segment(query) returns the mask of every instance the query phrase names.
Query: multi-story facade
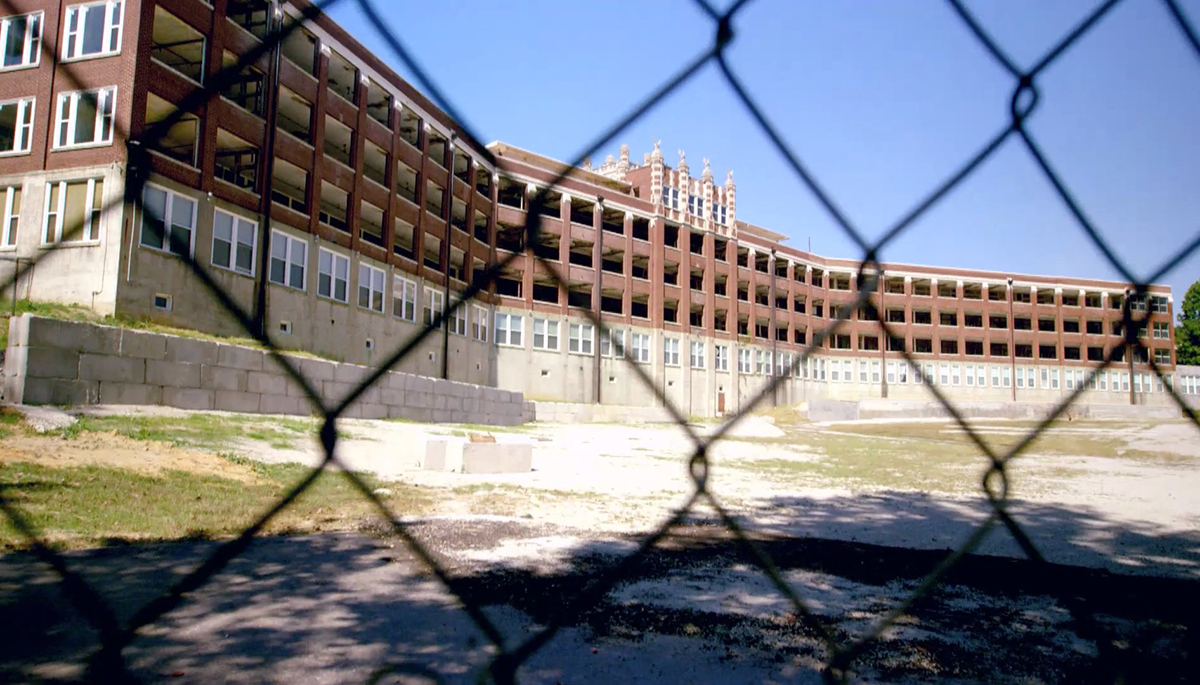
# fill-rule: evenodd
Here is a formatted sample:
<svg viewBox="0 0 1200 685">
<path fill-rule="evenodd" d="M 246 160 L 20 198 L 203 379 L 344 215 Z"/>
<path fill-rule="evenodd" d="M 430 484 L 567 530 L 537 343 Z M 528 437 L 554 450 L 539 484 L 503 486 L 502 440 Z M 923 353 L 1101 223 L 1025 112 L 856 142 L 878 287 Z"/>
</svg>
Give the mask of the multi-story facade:
<svg viewBox="0 0 1200 685">
<path fill-rule="evenodd" d="M 857 294 L 859 263 L 796 251 L 777 233 L 737 220 L 733 175 L 718 184 L 706 160 L 697 178 L 683 156 L 670 168 L 657 145 L 637 164 L 622 146 L 620 158 L 577 168 L 501 143 L 483 146 L 326 16 L 308 21 L 275 48 L 262 42 L 277 22 L 292 23 L 310 5 L 256 0 L 110 0 L 99 2 L 19 2 L 0 28 L 0 195 L 5 213 L 0 248 L 15 260 L 0 263 L 6 277 L 25 260 L 39 260 L 16 284 L 20 297 L 84 303 L 98 310 L 224 333 L 239 332 L 233 320 L 177 255 L 186 252 L 246 311 L 259 313 L 278 344 L 359 363 L 376 363 L 419 330 L 490 265 L 515 255 L 499 278 L 402 362 L 401 370 L 521 390 L 535 398 L 642 405 L 658 401 L 623 357 L 631 359 L 688 414 L 710 415 L 734 409 L 777 375 L 787 375 L 771 399 L 784 405 L 815 397 L 924 397 L 927 378 L 955 399 L 1048 402 L 1082 384 L 1086 371 L 1116 348 L 1121 360 L 1095 381 L 1084 401 L 1110 403 L 1166 402 L 1166 397 L 1144 360 L 1131 353 L 1118 329 L 1128 290 L 1121 283 L 891 264 L 881 264 L 872 296 L 883 317 L 919 362 L 921 374 L 901 359 L 899 339 L 886 341 L 879 324 L 856 312 L 803 363 L 793 363 Z M 1174 364 L 1170 289 L 1156 286 L 1131 306 L 1149 317 L 1144 337 L 1157 364 L 1170 370 Z M 523 245 L 527 211 L 541 192 L 538 244 Z M 139 204 L 124 198 L 127 177 L 144 172 L 149 180 Z M 614 329 L 610 336 L 598 336 L 588 310 Z M 227 66 L 245 62 L 236 78 L 218 78 Z M 198 98 L 198 89 L 216 84 L 218 94 Z M 563 277 L 559 286 L 543 259 Z"/>
</svg>

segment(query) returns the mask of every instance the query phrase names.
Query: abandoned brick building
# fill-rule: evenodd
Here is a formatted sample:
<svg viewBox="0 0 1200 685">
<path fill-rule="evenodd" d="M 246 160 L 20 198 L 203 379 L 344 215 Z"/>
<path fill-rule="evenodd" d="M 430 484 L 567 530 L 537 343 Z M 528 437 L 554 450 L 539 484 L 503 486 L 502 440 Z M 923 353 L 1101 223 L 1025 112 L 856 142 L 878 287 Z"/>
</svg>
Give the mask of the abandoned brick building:
<svg viewBox="0 0 1200 685">
<path fill-rule="evenodd" d="M 524 391 L 530 398 L 650 406 L 658 401 L 626 364 L 632 359 L 688 414 L 709 416 L 734 409 L 775 376 L 786 373 L 773 401 L 794 405 L 810 398 L 925 397 L 924 382 L 936 382 L 951 398 L 1019 402 L 1051 402 L 1085 382 L 1085 372 L 1116 348 L 1119 361 L 1091 382 L 1083 402 L 1113 404 L 1168 402 L 1146 359 L 1125 346 L 1120 325 L 1129 290 L 1117 282 L 883 263 L 876 279 L 878 309 L 919 363 L 911 368 L 875 321 L 858 311 L 803 364 L 793 361 L 857 294 L 858 261 L 818 256 L 787 246 L 783 235 L 737 219 L 733 173 L 718 180 L 706 160 L 696 176 L 682 152 L 670 167 L 657 143 L 635 162 L 624 145 L 618 157 L 576 168 L 502 142 L 484 146 L 327 16 L 308 20 L 275 47 L 262 42 L 276 26 L 293 24 L 310 5 L 302 0 L 105 0 L 84 3 L 14 0 L 0 23 L 0 199 L 3 203 L 0 276 L 38 259 L 16 284 L 18 297 L 83 304 L 100 311 L 233 335 L 241 331 L 177 256 L 186 250 L 245 311 L 261 311 L 277 344 L 357 363 L 375 364 L 419 330 L 491 265 L 516 252 L 512 265 L 399 365 L 400 370 Z M 1173 370 L 1172 300 L 1169 288 L 1157 286 L 1128 305 L 1149 318 L 1143 336 L 1157 365 Z M 227 67 L 256 52 L 260 55 L 151 142 L 143 135 Z M 149 181 L 138 204 L 123 195 L 135 161 L 146 160 Z M 533 196 L 546 190 L 537 245 L 522 244 Z M 582 310 L 597 313 L 613 331 L 600 337 Z M 559 287 L 536 256 L 553 262 L 565 283 Z"/>
</svg>

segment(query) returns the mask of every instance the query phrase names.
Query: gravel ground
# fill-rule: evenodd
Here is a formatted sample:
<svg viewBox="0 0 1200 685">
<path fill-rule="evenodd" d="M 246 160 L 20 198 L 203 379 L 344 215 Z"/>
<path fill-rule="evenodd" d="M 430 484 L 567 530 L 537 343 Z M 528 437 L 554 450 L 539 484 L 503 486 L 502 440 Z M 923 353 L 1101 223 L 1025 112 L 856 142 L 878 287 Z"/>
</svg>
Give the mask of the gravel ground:
<svg viewBox="0 0 1200 685">
<path fill-rule="evenodd" d="M 820 682 L 826 634 L 842 645 L 866 634 L 883 616 L 911 596 L 921 580 L 986 517 L 983 496 L 806 484 L 775 478 L 755 466 L 765 460 L 809 461 L 823 456 L 790 427 L 784 440 L 769 422 L 758 420 L 712 450 L 711 487 L 778 567 L 781 578 L 808 609 L 800 614 L 705 506 L 698 508 L 638 563 L 610 571 L 692 491 L 686 467 L 691 442 L 679 427 L 543 426 L 494 433 L 498 440 L 534 443 L 533 473 L 482 476 L 420 471 L 417 452 L 426 439 L 475 428 L 345 420 L 338 456 L 347 467 L 445 492 L 436 516 L 405 521 L 447 573 L 459 598 L 484 610 L 511 648 L 551 624 L 563 627 L 519 672 L 525 682 Z M 1021 456 L 1022 487 L 1009 510 L 1050 563 L 1031 563 L 1001 527 L 994 528 L 978 554 L 968 557 L 854 662 L 854 676 L 864 682 L 1088 682 L 1122 677 L 1127 682 L 1191 682 L 1200 611 L 1200 467 L 1085 455 L 1046 457 Z M 124 655 L 135 676 L 148 681 L 361 683 L 383 668 L 395 682 L 473 682 L 494 652 L 454 595 L 378 523 L 360 532 L 259 540 L 177 609 L 143 631 Z M 81 676 L 97 637 L 60 595 L 54 577 L 27 554 L 0 556 L 0 615 L 12 633 L 0 643 L 0 681 L 71 681 Z M 181 542 L 70 553 L 70 559 L 126 617 L 213 551 L 214 542 Z M 1200 460 L 1194 426 L 1167 423 L 1148 427 L 1070 427 Z M 454 494 L 477 488 L 505 494 L 516 515 L 470 516 Z M 317 448 L 283 450 L 247 442 L 242 452 L 265 461 L 317 462 Z M 576 605 L 594 589 L 606 590 L 595 604 Z M 1020 429 L 1000 424 L 986 427 L 998 435 Z M 803 431 L 837 432 L 838 426 L 804 426 Z"/>
</svg>

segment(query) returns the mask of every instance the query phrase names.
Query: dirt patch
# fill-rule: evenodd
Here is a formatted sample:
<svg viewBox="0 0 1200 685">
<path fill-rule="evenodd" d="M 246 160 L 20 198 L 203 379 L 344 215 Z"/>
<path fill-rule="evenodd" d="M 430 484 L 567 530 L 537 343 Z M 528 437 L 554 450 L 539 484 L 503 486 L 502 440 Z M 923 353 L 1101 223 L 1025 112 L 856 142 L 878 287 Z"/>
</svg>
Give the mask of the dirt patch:
<svg viewBox="0 0 1200 685">
<path fill-rule="evenodd" d="M 250 484 L 260 482 L 254 471 L 249 465 L 234 463 L 219 456 L 180 448 L 162 442 L 138 441 L 111 433 L 82 433 L 72 439 L 44 436 L 13 436 L 0 441 L 0 463 L 13 462 L 24 462 L 59 468 L 64 467 L 95 466 L 128 469 L 142 474 L 158 475 L 167 470 L 177 470 L 197 474 L 223 477 Z"/>
</svg>

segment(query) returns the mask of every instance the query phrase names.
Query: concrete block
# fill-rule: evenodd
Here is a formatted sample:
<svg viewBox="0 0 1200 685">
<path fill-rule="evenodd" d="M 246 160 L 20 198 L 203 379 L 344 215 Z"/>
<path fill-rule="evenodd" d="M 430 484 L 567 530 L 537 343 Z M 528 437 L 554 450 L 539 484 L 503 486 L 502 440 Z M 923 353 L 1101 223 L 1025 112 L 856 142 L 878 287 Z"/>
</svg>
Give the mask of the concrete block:
<svg viewBox="0 0 1200 685">
<path fill-rule="evenodd" d="M 422 376 L 411 376 L 407 387 L 417 393 L 427 393 L 432 392 L 434 386 L 433 383 L 433 379 Z"/>
<path fill-rule="evenodd" d="M 248 373 L 246 389 L 249 393 L 280 395 L 287 395 L 287 378 L 281 375 L 264 373 L 262 372 L 252 371 Z"/>
<path fill-rule="evenodd" d="M 18 346 L 28 346 L 29 322 L 32 317 L 28 314 L 9 318 L 8 339 L 8 345 L 10 348 Z"/>
<path fill-rule="evenodd" d="M 171 362 L 149 359 L 145 363 L 145 382 L 150 385 L 190 388 L 201 388 L 201 363 Z"/>
<path fill-rule="evenodd" d="M 405 399 L 405 391 L 389 388 L 384 388 L 380 390 L 380 399 L 381 403 L 390 406 L 398 406 L 403 404 Z"/>
<path fill-rule="evenodd" d="M 344 383 L 357 384 L 367 377 L 373 371 L 370 368 L 356 365 L 343 363 L 335 365 L 333 380 Z"/>
<path fill-rule="evenodd" d="M 312 409 L 306 400 L 301 398 L 291 397 L 284 395 L 260 395 L 259 413 L 269 414 L 304 415 L 310 414 Z"/>
<path fill-rule="evenodd" d="M 55 347 L 78 352 L 85 352 L 93 354 L 109 354 L 114 355 L 119 353 L 121 329 L 91 324 L 36 317 L 30 317 L 27 323 L 27 338 L 25 344 L 30 347 Z"/>
<path fill-rule="evenodd" d="M 303 358 L 299 360 L 299 368 L 303 376 L 308 379 L 314 386 L 319 388 L 322 381 L 332 381 L 335 377 L 335 370 L 338 365 L 333 362 L 308 358 Z"/>
<path fill-rule="evenodd" d="M 108 355 L 100 355 L 84 353 L 80 355 L 79 364 L 79 379 L 86 380 L 109 381 L 127 383 L 145 383 L 146 359 L 129 359 Z"/>
<path fill-rule="evenodd" d="M 258 413 L 260 409 L 260 395 L 255 393 L 224 390 L 216 390 L 215 395 L 215 401 L 214 408 L 218 410 L 246 413 Z"/>
<path fill-rule="evenodd" d="M 436 411 L 444 411 L 447 407 L 447 397 L 443 394 L 437 393 L 433 395 L 433 409 Z"/>
<path fill-rule="evenodd" d="M 140 358 L 162 360 L 165 356 L 166 352 L 167 336 L 163 335 L 125 329 L 120 332 L 120 356 L 130 358 Z"/>
<path fill-rule="evenodd" d="M 457 440 L 446 440 L 431 440 L 427 441 L 420 463 L 420 467 L 427 470 L 444 471 L 450 470 L 452 460 L 461 464 L 462 442 Z"/>
<path fill-rule="evenodd" d="M 122 383 L 116 382 L 99 382 L 99 403 L 104 404 L 131 405 L 159 405 L 162 401 L 162 388 L 157 385 Z"/>
<path fill-rule="evenodd" d="M 249 372 L 243 370 L 227 368 L 203 363 L 201 367 L 200 388 L 227 391 L 245 391 Z"/>
<path fill-rule="evenodd" d="M 4 360 L 4 373 L 6 377 L 22 376 L 26 376 L 27 351 L 27 347 L 10 345 L 6 352 Z M 14 317 L 9 321 L 16 321 L 18 317 Z M 77 358 L 76 360 L 76 369 L 77 367 Z"/>
<path fill-rule="evenodd" d="M 170 336 L 166 336 L 166 348 L 164 360 L 172 362 L 184 362 L 216 365 L 218 361 L 218 344 L 206 341 Z"/>
<path fill-rule="evenodd" d="M 454 396 L 444 398 L 445 410 L 453 412 L 459 412 L 462 408 L 462 398 L 455 396 Z"/>
<path fill-rule="evenodd" d="M 339 403 L 345 399 L 357 386 L 356 384 L 334 381 L 325 381 L 321 383 L 321 396 L 329 402 L 335 403 Z"/>
<path fill-rule="evenodd" d="M 263 351 L 234 345 L 218 344 L 217 364 L 224 367 L 242 369 L 250 371 L 261 371 L 263 367 L 263 359 L 265 355 Z"/>
<path fill-rule="evenodd" d="M 415 407 L 404 407 L 408 414 L 405 418 L 418 422 L 429 423 L 433 422 L 433 411 L 427 408 Z"/>
<path fill-rule="evenodd" d="M 291 378 L 286 378 L 286 394 L 289 396 L 303 398 L 307 400 L 308 396 L 303 387 L 299 382 Z M 314 389 L 319 395 L 321 391 L 321 381 L 308 381 L 315 385 Z"/>
<path fill-rule="evenodd" d="M 385 376 L 386 379 L 385 383 L 386 387 L 397 390 L 405 390 L 408 386 L 408 380 L 411 376 L 408 374 L 397 372 L 391 372 Z"/>
<path fill-rule="evenodd" d="M 55 378 L 71 380 L 79 378 L 80 354 L 72 350 L 46 347 L 24 347 L 17 353 L 19 357 L 16 363 L 24 365 L 23 375 L 32 378 Z"/>
<path fill-rule="evenodd" d="M 529 473 L 532 469 L 532 445 L 519 443 L 465 443 L 462 448 L 462 473 L 480 473 L 484 474 L 507 473 Z"/>
<path fill-rule="evenodd" d="M 416 408 L 429 408 L 432 404 L 431 397 L 428 393 L 420 392 L 408 392 L 405 396 L 405 405 Z"/>
<path fill-rule="evenodd" d="M 91 381 L 26 377 L 22 391 L 20 401 L 25 404 L 81 405 L 86 404 L 96 404 L 99 400 L 99 383 Z"/>
<path fill-rule="evenodd" d="M 359 401 L 353 406 L 359 410 L 359 418 L 372 419 L 386 419 L 388 416 L 388 409 L 385 405 L 381 404 Z"/>
<path fill-rule="evenodd" d="M 215 408 L 215 391 L 208 389 L 164 387 L 162 393 L 162 403 L 167 406 L 192 410 L 210 410 Z"/>
<path fill-rule="evenodd" d="M 432 394 L 439 396 L 448 396 L 452 391 L 452 384 L 450 381 L 443 379 L 432 379 L 433 385 Z"/>
<path fill-rule="evenodd" d="M 450 423 L 471 423 L 469 413 L 457 410 L 453 410 L 448 412 Z"/>
</svg>

